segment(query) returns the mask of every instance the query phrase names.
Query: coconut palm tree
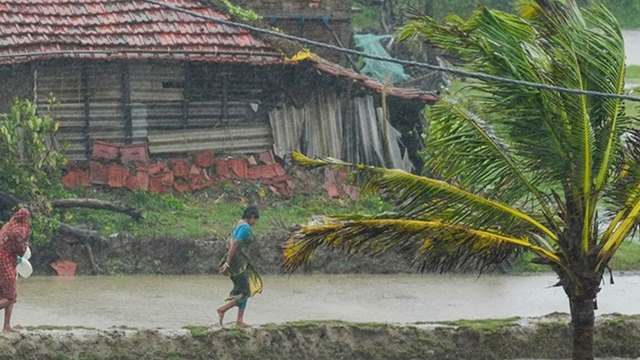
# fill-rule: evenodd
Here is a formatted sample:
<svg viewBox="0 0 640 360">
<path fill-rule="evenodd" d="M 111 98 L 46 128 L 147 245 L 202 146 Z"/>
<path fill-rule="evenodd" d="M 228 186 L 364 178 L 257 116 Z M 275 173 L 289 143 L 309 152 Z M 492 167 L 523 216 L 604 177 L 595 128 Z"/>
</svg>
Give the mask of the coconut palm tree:
<svg viewBox="0 0 640 360">
<path fill-rule="evenodd" d="M 640 134 L 631 130 L 635 120 L 625 116 L 624 103 L 618 99 L 582 96 L 553 91 L 535 89 L 502 82 L 473 80 L 466 83 L 465 90 L 444 96 L 430 111 L 426 156 L 429 176 L 419 176 L 400 171 L 348 164 L 332 159 L 310 159 L 298 153 L 294 157 L 301 165 L 310 167 L 333 166 L 353 168 L 366 182 L 365 188 L 395 202 L 395 211 L 374 216 L 351 216 L 327 219 L 325 223 L 305 226 L 294 232 L 284 251 L 284 268 L 291 271 L 309 260 L 316 249 L 323 246 L 347 253 L 359 253 L 373 256 L 396 250 L 410 255 L 421 270 L 452 270 L 473 265 L 482 269 L 503 262 L 521 251 L 534 253 L 536 262 L 546 264 L 556 272 L 569 299 L 574 339 L 573 348 L 574 359 L 593 359 L 594 310 L 602 279 L 611 259 L 637 224 L 640 216 Z M 466 20 L 452 16 L 439 23 L 430 18 L 415 19 L 403 28 L 402 38 L 420 37 L 453 54 L 469 70 L 539 83 L 619 94 L 624 93 L 624 43 L 618 23 L 608 10 L 599 5 L 580 10 L 574 0 L 520 0 L 518 15 L 481 8 Z"/>
</svg>

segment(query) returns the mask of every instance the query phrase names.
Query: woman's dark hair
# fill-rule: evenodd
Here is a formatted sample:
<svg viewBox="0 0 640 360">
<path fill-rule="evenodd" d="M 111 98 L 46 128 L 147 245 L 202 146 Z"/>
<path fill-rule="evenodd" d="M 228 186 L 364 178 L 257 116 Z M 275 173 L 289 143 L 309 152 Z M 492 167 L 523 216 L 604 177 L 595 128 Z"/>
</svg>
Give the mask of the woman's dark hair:
<svg viewBox="0 0 640 360">
<path fill-rule="evenodd" d="M 250 206 L 245 209 L 241 218 L 246 220 L 252 218 L 259 219 L 260 217 L 260 215 L 257 207 L 255 206 Z"/>
</svg>

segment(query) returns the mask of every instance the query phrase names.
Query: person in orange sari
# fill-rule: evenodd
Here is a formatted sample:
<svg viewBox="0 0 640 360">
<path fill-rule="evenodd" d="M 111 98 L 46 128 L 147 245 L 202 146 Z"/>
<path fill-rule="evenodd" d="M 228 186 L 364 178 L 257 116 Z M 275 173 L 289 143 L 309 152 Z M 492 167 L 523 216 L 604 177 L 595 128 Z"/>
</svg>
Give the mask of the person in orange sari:
<svg viewBox="0 0 640 360">
<path fill-rule="evenodd" d="M 4 310 L 4 321 L 3 332 L 12 332 L 11 321 L 12 311 L 17 298 L 16 285 L 17 272 L 16 268 L 19 255 L 23 256 L 27 249 L 28 245 L 28 241 L 31 231 L 30 221 L 31 215 L 27 209 L 20 209 L 0 230 L 0 310 Z"/>
</svg>

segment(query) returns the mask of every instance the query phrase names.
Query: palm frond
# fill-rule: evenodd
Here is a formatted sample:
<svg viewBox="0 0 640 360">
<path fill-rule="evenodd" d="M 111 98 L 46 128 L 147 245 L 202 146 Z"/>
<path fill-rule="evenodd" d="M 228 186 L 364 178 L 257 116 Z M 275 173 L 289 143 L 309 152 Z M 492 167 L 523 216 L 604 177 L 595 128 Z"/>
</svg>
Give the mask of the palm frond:
<svg viewBox="0 0 640 360">
<path fill-rule="evenodd" d="M 464 265 L 471 265 L 482 268 L 501 263 L 519 250 L 528 250 L 552 263 L 560 264 L 560 258 L 554 253 L 531 243 L 527 238 L 511 236 L 494 231 L 476 229 L 464 226 L 447 224 L 439 220 L 430 221 L 399 219 L 373 219 L 369 220 L 344 221 L 304 227 L 292 234 L 284 249 L 284 270 L 293 271 L 303 264 L 308 263 L 315 252 L 322 246 L 348 254 L 361 254 L 375 257 L 393 250 L 409 256 L 422 270 L 438 270 L 442 271 L 454 269 Z"/>
<path fill-rule="evenodd" d="M 571 130 L 569 116 L 562 113 L 562 97 L 557 93 L 490 81 L 476 81 L 468 84 L 474 91 L 466 95 L 474 106 L 474 111 L 492 125 L 499 138 L 509 140 L 513 153 L 523 160 L 524 165 L 540 174 L 541 178 L 554 180 L 559 183 L 570 175 L 575 156 L 573 146 L 566 141 Z M 403 29 L 402 35 L 407 38 L 412 34 L 448 51 L 460 58 L 468 69 L 489 74 L 542 83 L 551 83 L 547 73 L 552 61 L 540 43 L 537 31 L 531 24 L 511 14 L 485 9 L 476 12 L 467 22 L 455 17 L 441 25 L 429 18 L 416 19 Z"/>
<path fill-rule="evenodd" d="M 541 209 L 548 220 L 552 221 L 554 215 L 547 205 L 547 200 L 538 187 L 537 182 L 542 182 L 542 178 L 523 168 L 521 159 L 517 157 L 507 143 L 496 135 L 496 131 L 491 125 L 468 109 L 457 100 L 445 98 L 430 109 L 430 123 L 426 153 L 428 157 L 426 166 L 448 180 L 455 180 L 473 192 L 490 191 L 498 196 L 500 200 L 514 204 L 522 204 L 524 198 L 533 197 L 537 204 L 533 209 Z"/>
<path fill-rule="evenodd" d="M 600 241 L 601 247 L 599 254 L 600 266 L 605 266 L 622 243 L 638 224 L 640 207 L 640 130 L 633 130 L 627 134 L 623 155 L 621 168 L 617 177 L 606 194 L 609 205 L 616 214 L 603 234 Z"/>
<path fill-rule="evenodd" d="M 622 213 L 614 219 L 615 223 L 610 223 L 611 230 L 607 229 L 607 233 L 610 234 L 605 240 L 598 254 L 598 269 L 600 270 L 607 265 L 609 261 L 615 254 L 624 241 L 629 236 L 640 219 L 640 199 L 638 199 L 632 207 L 627 209 L 622 210 Z M 640 186 L 637 190 L 640 191 Z"/>
<path fill-rule="evenodd" d="M 312 160 L 300 153 L 295 152 L 292 157 L 299 164 L 315 167 L 320 166 L 342 166 L 355 168 L 366 180 L 365 189 L 377 193 L 396 203 L 396 212 L 406 217 L 415 219 L 434 218 L 446 219 L 450 223 L 471 225 L 477 228 L 499 228 L 506 230 L 525 227 L 530 231 L 537 232 L 554 241 L 558 240 L 557 235 L 530 214 L 501 202 L 473 193 L 444 181 L 416 175 L 399 170 L 393 170 L 361 165 L 352 165 L 344 162 L 329 159 L 319 160 Z"/>
</svg>

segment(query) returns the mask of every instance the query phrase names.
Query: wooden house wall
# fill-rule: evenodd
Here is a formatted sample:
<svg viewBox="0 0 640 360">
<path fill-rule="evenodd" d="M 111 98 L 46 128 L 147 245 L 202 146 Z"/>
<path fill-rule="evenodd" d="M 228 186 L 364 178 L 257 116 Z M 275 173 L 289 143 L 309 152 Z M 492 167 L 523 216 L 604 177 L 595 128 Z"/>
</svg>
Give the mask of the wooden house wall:
<svg viewBox="0 0 640 360">
<path fill-rule="evenodd" d="M 152 88 L 160 92 L 167 91 L 161 97 L 165 104 L 145 103 L 144 111 L 148 114 L 149 134 L 148 138 L 151 153 L 157 155 L 212 149 L 224 153 L 254 153 L 272 149 L 273 141 L 267 113 L 262 109 L 263 97 L 264 93 L 269 91 L 265 83 L 259 80 L 254 66 L 212 66 L 204 64 L 191 64 L 178 71 L 174 68 L 156 72 L 147 68 L 145 72 L 145 82 L 151 81 Z M 167 90 L 167 88 L 176 88 L 182 85 L 181 91 Z M 132 95 L 138 87 L 132 83 Z"/>
<path fill-rule="evenodd" d="M 0 113 L 7 113 L 12 103 L 15 98 L 30 99 L 33 97 L 33 79 L 30 65 L 23 65 L 0 67 L 0 89 Z"/>
<path fill-rule="evenodd" d="M 37 65 L 35 85 L 35 96 L 40 110 L 44 109 L 61 122 L 59 138 L 67 147 L 68 157 L 73 160 L 87 160 L 92 142 L 96 140 L 104 140 L 117 143 L 139 143 L 148 141 L 152 155 L 161 155 L 212 149 L 222 153 L 247 153 L 263 151 L 272 148 L 273 142 L 267 112 L 262 109 L 262 93 L 269 91 L 250 70 L 210 65 L 195 65 L 172 63 L 135 63 L 113 62 L 78 63 L 63 62 Z M 55 105 L 47 107 L 52 100 Z"/>
</svg>

